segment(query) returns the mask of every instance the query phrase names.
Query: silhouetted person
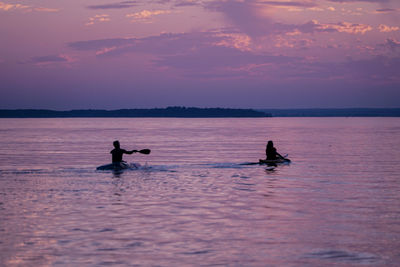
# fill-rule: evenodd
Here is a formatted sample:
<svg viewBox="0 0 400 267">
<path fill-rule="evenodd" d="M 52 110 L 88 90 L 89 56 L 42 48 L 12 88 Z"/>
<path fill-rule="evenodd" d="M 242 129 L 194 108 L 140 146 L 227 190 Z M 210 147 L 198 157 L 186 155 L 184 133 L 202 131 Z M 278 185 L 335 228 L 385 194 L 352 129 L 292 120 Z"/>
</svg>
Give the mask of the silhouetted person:
<svg viewBox="0 0 400 267">
<path fill-rule="evenodd" d="M 269 160 L 283 159 L 284 157 L 279 154 L 274 146 L 272 140 L 268 141 L 266 148 L 266 159 Z"/>
<path fill-rule="evenodd" d="M 113 144 L 115 148 L 111 151 L 110 152 L 112 155 L 112 163 L 116 163 L 123 162 L 122 158 L 123 156 L 123 154 L 132 154 L 135 152 L 137 152 L 137 150 L 127 151 L 123 149 L 120 148 L 120 144 L 119 141 L 114 141 Z"/>
</svg>

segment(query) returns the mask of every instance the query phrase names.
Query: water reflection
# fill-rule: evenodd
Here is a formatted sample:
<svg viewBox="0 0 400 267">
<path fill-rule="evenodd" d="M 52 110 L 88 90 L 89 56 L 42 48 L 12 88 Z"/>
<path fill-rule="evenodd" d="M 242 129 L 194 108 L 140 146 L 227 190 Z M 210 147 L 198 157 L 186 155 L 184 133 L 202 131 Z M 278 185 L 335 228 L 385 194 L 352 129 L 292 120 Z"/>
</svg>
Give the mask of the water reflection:
<svg viewBox="0 0 400 267">
<path fill-rule="evenodd" d="M 400 203 L 398 196 L 400 185 L 398 180 L 400 152 L 392 148 L 399 146 L 398 130 L 400 120 L 376 121 L 367 120 L 317 119 L 218 119 L 214 120 L 156 119 L 87 120 L 42 120 L 13 122 L 15 130 L 0 139 L 0 265 L 57 265 L 92 266 L 107 264 L 159 266 L 183 265 L 294 266 L 359 265 L 364 264 L 395 266 L 400 260 L 398 252 Z M 132 161 L 142 163 L 146 168 L 121 172 L 97 172 L 94 167 L 109 161 L 109 155 L 103 155 L 116 134 L 126 144 L 151 148 L 153 152 L 147 156 L 135 155 Z M 243 162 L 254 162 L 263 157 L 266 136 L 275 141 L 283 153 L 290 153 L 293 164 L 273 166 L 242 165 Z M 381 150 L 371 153 L 371 140 L 379 140 Z M 47 147 L 57 147 L 58 153 L 47 151 Z M 337 153 L 336 147 L 342 148 L 341 153 Z M 8 151 L 20 151 L 13 155 Z"/>
</svg>

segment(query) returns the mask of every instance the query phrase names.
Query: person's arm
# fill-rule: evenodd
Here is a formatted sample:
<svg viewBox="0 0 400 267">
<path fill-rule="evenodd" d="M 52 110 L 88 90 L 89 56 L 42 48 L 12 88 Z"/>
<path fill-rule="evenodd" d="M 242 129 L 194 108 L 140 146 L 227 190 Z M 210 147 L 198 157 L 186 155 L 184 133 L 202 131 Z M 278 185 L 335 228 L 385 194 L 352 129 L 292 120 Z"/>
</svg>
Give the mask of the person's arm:
<svg viewBox="0 0 400 267">
<path fill-rule="evenodd" d="M 127 150 L 123 150 L 122 149 L 123 153 L 128 154 L 132 154 L 139 151 L 136 150 L 126 151 Z"/>
<path fill-rule="evenodd" d="M 134 151 L 132 150 L 133 151 L 128 151 L 124 149 L 121 149 L 121 152 L 124 154 L 133 154 Z"/>
</svg>

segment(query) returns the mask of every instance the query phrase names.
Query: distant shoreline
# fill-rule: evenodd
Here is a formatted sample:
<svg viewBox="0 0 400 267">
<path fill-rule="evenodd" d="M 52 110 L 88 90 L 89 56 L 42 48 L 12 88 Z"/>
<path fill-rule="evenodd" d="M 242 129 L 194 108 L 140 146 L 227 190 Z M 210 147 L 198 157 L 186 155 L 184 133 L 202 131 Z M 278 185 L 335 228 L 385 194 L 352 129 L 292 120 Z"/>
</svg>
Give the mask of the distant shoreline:
<svg viewBox="0 0 400 267">
<path fill-rule="evenodd" d="M 264 112 L 251 109 L 240 109 L 218 108 L 169 107 L 167 108 L 141 109 L 100 110 L 79 110 L 59 111 L 40 109 L 27 109 L 5 110 L 0 110 L 0 118 L 153 118 L 230 118 L 228 117 L 237 118 L 246 118 L 271 117 L 271 115 Z"/>
<path fill-rule="evenodd" d="M 242 109 L 220 108 L 206 108 L 184 107 L 170 107 L 166 108 L 140 109 L 99 110 L 92 109 L 82 110 L 59 111 L 43 109 L 0 109 L 0 118 L 250 118 L 273 117 L 400 117 L 400 108 L 353 108 L 331 109 Z"/>
<path fill-rule="evenodd" d="M 400 108 L 335 108 L 324 109 L 320 108 L 313 108 L 309 109 L 258 109 L 258 110 L 271 114 L 272 117 L 400 117 Z"/>
</svg>

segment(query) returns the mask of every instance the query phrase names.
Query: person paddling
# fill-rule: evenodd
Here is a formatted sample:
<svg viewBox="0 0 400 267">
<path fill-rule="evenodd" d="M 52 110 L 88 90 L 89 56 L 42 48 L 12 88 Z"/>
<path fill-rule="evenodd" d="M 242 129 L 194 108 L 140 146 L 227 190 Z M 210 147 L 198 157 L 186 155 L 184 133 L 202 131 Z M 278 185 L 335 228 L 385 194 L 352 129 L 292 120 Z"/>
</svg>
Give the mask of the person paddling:
<svg viewBox="0 0 400 267">
<path fill-rule="evenodd" d="M 273 144 L 273 141 L 269 140 L 266 147 L 266 160 L 273 160 L 280 159 L 284 159 L 284 157 L 278 153 L 276 149 Z"/>
<path fill-rule="evenodd" d="M 96 168 L 98 170 L 108 170 L 119 171 L 123 169 L 137 169 L 140 164 L 134 164 L 136 163 L 129 164 L 122 160 L 123 156 L 123 154 L 132 154 L 137 152 L 138 153 L 145 154 L 147 155 L 151 153 L 151 149 L 133 150 L 129 151 L 120 148 L 120 144 L 117 140 L 113 142 L 114 148 L 110 153 L 112 154 L 112 163 L 110 164 L 103 165 Z"/>
<path fill-rule="evenodd" d="M 150 152 L 150 150 L 148 150 L 148 153 L 147 152 L 147 148 L 146 151 L 142 150 L 141 151 L 135 150 L 128 151 L 120 148 L 120 144 L 118 140 L 117 140 L 113 142 L 114 148 L 110 153 L 112 154 L 112 163 L 119 163 L 124 161 L 122 160 L 123 154 L 132 154 L 136 152 L 143 153 L 143 154 L 149 154 Z"/>
</svg>

